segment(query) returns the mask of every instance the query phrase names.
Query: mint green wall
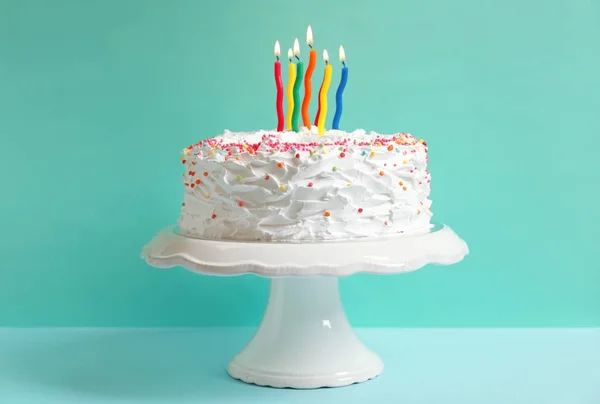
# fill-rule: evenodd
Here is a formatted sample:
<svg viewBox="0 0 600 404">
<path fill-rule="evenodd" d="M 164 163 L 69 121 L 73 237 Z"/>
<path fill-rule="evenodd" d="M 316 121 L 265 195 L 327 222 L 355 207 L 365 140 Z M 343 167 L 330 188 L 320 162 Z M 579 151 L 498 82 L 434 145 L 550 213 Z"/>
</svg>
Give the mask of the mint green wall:
<svg viewBox="0 0 600 404">
<path fill-rule="evenodd" d="M 232 279 L 198 276 L 179 269 L 165 271 L 152 268 L 139 259 L 140 249 L 158 230 L 177 221 L 182 194 L 178 154 L 181 147 L 224 130 L 249 130 L 274 127 L 273 40 L 279 39 L 286 50 L 296 35 L 303 41 L 307 24 L 313 24 L 316 48 L 327 47 L 334 56 L 340 43 L 345 44 L 350 75 L 342 124 L 347 129 L 362 127 L 383 132 L 408 131 L 429 141 L 435 219 L 449 224 L 470 243 L 472 254 L 457 267 L 433 267 L 403 276 L 358 275 L 342 280 L 343 298 L 353 324 L 367 326 L 600 326 L 600 297 L 598 151 L 600 147 L 600 7 L 597 1 L 571 0 L 337 1 L 175 1 L 123 0 L 85 1 L 1 0 L 0 5 L 0 85 L 1 181 L 0 326 L 173 326 L 257 324 L 267 299 L 268 281 L 248 275 Z M 339 63 L 334 62 L 334 90 L 339 78 Z M 320 61 L 315 77 L 322 77 Z"/>
</svg>

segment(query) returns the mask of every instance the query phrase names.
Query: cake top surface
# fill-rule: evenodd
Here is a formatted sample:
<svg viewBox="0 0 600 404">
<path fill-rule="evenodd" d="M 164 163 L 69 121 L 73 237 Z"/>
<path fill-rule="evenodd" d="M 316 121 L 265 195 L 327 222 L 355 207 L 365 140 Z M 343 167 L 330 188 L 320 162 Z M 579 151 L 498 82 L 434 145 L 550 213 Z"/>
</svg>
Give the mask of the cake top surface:
<svg viewBox="0 0 600 404">
<path fill-rule="evenodd" d="M 311 131 L 305 129 L 300 132 L 257 131 L 253 132 L 232 132 L 227 130 L 221 135 L 210 138 L 188 146 L 182 150 L 182 155 L 190 155 L 192 151 L 200 157 L 213 157 L 224 156 L 225 158 L 241 154 L 278 153 L 306 153 L 313 154 L 325 148 L 336 148 L 342 152 L 352 149 L 359 148 L 364 150 L 383 148 L 390 152 L 400 152 L 409 147 L 423 147 L 427 153 L 427 143 L 422 139 L 417 140 L 414 136 L 407 133 L 381 134 L 360 129 L 350 132 L 335 130 L 328 131 L 323 135 L 318 135 L 315 130 Z"/>
</svg>

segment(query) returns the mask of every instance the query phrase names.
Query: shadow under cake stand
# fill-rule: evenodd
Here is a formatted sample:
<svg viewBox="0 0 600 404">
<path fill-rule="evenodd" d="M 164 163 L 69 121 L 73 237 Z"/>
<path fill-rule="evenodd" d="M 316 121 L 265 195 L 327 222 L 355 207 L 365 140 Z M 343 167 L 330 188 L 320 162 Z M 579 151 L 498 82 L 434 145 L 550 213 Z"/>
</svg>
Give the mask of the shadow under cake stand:
<svg viewBox="0 0 600 404">
<path fill-rule="evenodd" d="M 467 244 L 445 225 L 436 225 L 429 232 L 364 241 L 347 241 L 304 243 L 237 242 L 196 239 L 179 234 L 176 227 L 169 227 L 160 232 L 142 251 L 142 256 L 150 265 L 161 268 L 180 266 L 200 274 L 228 276 L 252 273 L 271 278 L 268 304 L 261 323 L 252 339 L 229 363 L 227 370 L 233 378 L 263 386 L 298 388 L 337 387 L 365 381 L 377 376 L 383 371 L 383 363 L 377 355 L 363 345 L 354 333 L 346 317 L 338 292 L 338 278 L 360 272 L 379 274 L 403 273 L 416 270 L 427 264 L 449 265 L 461 261 L 468 252 Z"/>
</svg>

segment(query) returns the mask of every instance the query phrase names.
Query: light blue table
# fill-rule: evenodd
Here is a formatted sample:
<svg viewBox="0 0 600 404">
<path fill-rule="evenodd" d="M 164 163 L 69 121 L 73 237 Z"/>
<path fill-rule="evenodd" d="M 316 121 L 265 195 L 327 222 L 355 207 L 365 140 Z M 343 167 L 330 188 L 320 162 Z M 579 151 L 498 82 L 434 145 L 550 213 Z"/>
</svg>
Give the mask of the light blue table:
<svg viewBox="0 0 600 404">
<path fill-rule="evenodd" d="M 358 329 L 359 337 L 383 357 L 386 367 L 381 377 L 366 383 L 342 388 L 305 391 L 269 389 L 246 384 L 229 378 L 225 371 L 226 362 L 248 341 L 253 329 L 231 329 L 0 329 L 0 404 L 166 403 L 311 403 L 378 403 L 543 404 L 600 404 L 600 329 Z"/>
</svg>

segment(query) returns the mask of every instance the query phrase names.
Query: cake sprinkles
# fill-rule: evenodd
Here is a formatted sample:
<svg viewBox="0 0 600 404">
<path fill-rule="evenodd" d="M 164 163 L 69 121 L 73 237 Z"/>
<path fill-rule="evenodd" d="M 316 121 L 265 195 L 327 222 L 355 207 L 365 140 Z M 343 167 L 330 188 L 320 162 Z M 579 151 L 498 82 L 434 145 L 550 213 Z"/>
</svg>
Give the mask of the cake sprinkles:
<svg viewBox="0 0 600 404">
<path fill-rule="evenodd" d="M 186 186 L 179 225 L 181 233 L 194 237 L 231 240 L 304 242 L 304 241 L 353 239 L 403 233 L 408 231 L 428 228 L 430 224 L 430 174 L 426 167 L 428 147 L 426 142 L 407 133 L 385 135 L 359 130 L 349 133 L 337 130 L 328 131 L 322 135 L 304 128 L 299 132 L 230 132 L 192 144 L 182 150 L 181 160 L 185 167 L 183 181 Z"/>
</svg>

